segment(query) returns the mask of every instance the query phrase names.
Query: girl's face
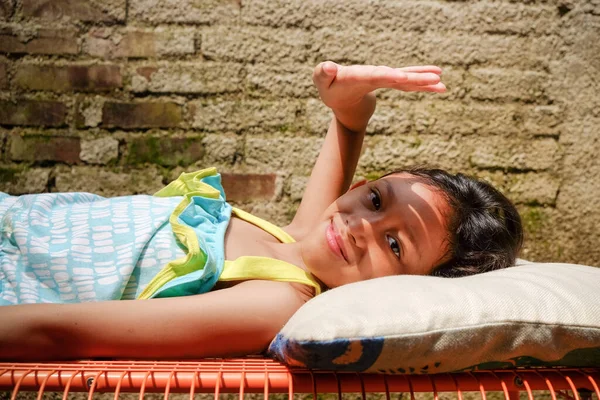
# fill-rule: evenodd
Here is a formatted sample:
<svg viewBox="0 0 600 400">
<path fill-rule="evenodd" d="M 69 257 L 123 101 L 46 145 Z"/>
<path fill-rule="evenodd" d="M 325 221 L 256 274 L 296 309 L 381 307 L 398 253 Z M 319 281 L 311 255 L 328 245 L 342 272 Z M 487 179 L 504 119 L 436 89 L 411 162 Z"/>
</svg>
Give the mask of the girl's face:
<svg viewBox="0 0 600 400">
<path fill-rule="evenodd" d="M 446 198 L 436 189 L 422 182 L 414 176 L 406 173 L 400 173 L 387 176 L 375 181 L 355 185 L 326 209 L 316 228 L 302 242 L 302 258 L 307 269 L 327 286 L 331 288 L 358 281 L 391 275 L 406 274 L 426 275 L 447 259 L 447 220 L 451 210 Z"/>
</svg>

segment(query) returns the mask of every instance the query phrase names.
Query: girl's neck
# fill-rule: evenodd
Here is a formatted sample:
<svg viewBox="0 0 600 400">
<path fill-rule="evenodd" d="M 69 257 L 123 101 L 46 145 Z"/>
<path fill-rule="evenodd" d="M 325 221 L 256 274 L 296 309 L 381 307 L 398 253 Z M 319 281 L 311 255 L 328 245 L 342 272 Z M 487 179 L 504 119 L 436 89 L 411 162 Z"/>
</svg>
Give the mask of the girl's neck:
<svg viewBox="0 0 600 400">
<path fill-rule="evenodd" d="M 277 243 L 269 242 L 265 244 L 270 254 L 270 257 L 276 259 L 287 262 L 305 270 L 307 270 L 302 258 L 302 246 L 301 242 L 287 243 Z"/>
</svg>

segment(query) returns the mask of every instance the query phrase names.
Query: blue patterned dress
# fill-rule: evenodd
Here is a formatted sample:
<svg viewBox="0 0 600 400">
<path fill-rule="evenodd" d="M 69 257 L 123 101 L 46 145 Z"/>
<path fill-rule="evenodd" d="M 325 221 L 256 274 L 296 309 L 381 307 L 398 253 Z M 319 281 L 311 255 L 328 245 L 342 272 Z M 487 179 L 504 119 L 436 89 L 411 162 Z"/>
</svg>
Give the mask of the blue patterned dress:
<svg viewBox="0 0 600 400">
<path fill-rule="evenodd" d="M 211 289 L 222 271 L 224 259 L 223 239 L 231 214 L 231 206 L 226 202 L 219 174 L 212 168 L 183 175 L 166 188 L 176 187 L 184 196 L 170 194 L 153 196 L 141 195 L 107 198 L 88 193 L 54 193 L 12 196 L 0 192 L 0 305 L 35 303 L 71 303 L 185 295 L 203 293 Z M 170 271 L 183 271 L 165 284 L 159 285 L 149 294 L 142 293 L 148 284 L 166 269 Z M 174 234 L 174 224 L 187 231 L 188 237 Z M 199 247 L 194 257 L 191 250 Z"/>
</svg>

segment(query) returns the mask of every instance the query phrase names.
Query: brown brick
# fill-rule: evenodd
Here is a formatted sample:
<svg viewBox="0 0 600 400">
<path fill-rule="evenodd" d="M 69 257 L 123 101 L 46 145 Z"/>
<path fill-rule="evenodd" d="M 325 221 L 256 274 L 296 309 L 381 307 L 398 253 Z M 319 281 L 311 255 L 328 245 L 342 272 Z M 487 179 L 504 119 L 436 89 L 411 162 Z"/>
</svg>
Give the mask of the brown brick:
<svg viewBox="0 0 600 400">
<path fill-rule="evenodd" d="M 178 55 L 193 54 L 195 50 L 195 30 L 190 28 L 159 27 L 152 30 L 128 30 L 103 27 L 91 30 L 85 39 L 84 46 L 84 52 L 96 56 L 106 58 L 145 58 L 166 55 Z"/>
<path fill-rule="evenodd" d="M 124 103 L 106 102 L 103 107 L 102 122 L 102 127 L 138 128 L 167 127 L 176 127 L 182 122 L 182 106 L 174 103 Z"/>
<path fill-rule="evenodd" d="M 167 166 L 188 165 L 202 159 L 204 152 L 204 148 L 199 137 L 188 137 L 182 138 L 174 137 L 137 137 L 127 140 L 127 148 L 126 163 L 132 164 L 152 163 Z"/>
<path fill-rule="evenodd" d="M 93 65 L 89 66 L 77 65 L 64 66 L 24 64 L 18 67 L 14 79 L 15 84 L 22 89 L 31 90 L 68 91 L 83 91 L 94 92 L 109 91 L 123 86 L 122 78 L 119 66 L 113 65 Z"/>
<path fill-rule="evenodd" d="M 35 17 L 52 20 L 67 18 L 78 20 L 94 22 L 116 22 L 125 20 L 126 8 L 126 0 L 114 0 L 110 1 L 94 0 L 89 1 L 71 0 L 22 0 L 22 12 L 25 17 Z"/>
<path fill-rule="evenodd" d="M 20 100 L 16 102 L 6 101 L 0 101 L 0 123 L 5 125 L 32 126 L 40 125 L 43 126 L 51 126 L 55 127 L 64 125 L 67 112 L 67 108 L 65 104 L 53 101 L 44 101 Z"/>
<path fill-rule="evenodd" d="M 76 32 L 72 30 L 55 30 L 41 29 L 36 32 L 34 37 L 20 37 L 17 33 L 13 32 L 3 33 L 0 37 L 0 52 L 16 54 L 54 54 L 58 55 L 69 54 L 78 54 L 78 46 Z"/>
<path fill-rule="evenodd" d="M 153 57 L 157 55 L 155 43 L 156 39 L 156 35 L 152 32 L 135 31 L 123 32 L 114 32 L 107 28 L 98 28 L 90 31 L 85 39 L 84 52 L 91 55 L 106 58 L 112 58 L 127 57 L 136 58 Z"/>
<path fill-rule="evenodd" d="M 6 63 L 0 62 L 0 89 L 3 89 L 8 87 L 7 65 Z"/>
<path fill-rule="evenodd" d="M 4 0 L 0 1 L 0 20 L 8 20 L 12 16 L 14 9 L 15 1 L 13 0 Z"/>
<path fill-rule="evenodd" d="M 13 133 L 10 138 L 10 156 L 12 160 L 19 161 L 55 161 L 69 163 L 76 163 L 80 161 L 79 157 L 80 151 L 80 139 L 76 137 L 52 136 L 32 135 L 21 136 Z"/>
<path fill-rule="evenodd" d="M 270 199 L 275 195 L 276 185 L 276 174 L 244 174 L 222 173 L 222 182 L 225 192 L 227 200 L 235 202 L 244 202 L 253 200 Z"/>
<path fill-rule="evenodd" d="M 136 73 L 143 77 L 146 81 L 150 82 L 152 79 L 152 75 L 159 70 L 158 69 L 157 67 L 141 67 L 136 69 Z"/>
</svg>

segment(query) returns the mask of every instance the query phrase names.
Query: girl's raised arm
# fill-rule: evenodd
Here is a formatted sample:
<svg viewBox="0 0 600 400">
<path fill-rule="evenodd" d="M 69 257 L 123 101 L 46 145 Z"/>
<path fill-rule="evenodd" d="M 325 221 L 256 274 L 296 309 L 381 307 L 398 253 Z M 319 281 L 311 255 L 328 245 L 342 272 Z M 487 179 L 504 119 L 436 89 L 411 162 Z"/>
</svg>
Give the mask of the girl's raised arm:
<svg viewBox="0 0 600 400">
<path fill-rule="evenodd" d="M 269 343 L 289 318 L 306 301 L 291 285 L 268 281 L 247 281 L 230 288 L 193 296 L 161 299 L 71 304 L 38 304 L 0 307 L 0 360 L 34 361 L 104 357 L 117 358 L 188 358 L 217 357 L 255 354 L 265 350 Z"/>
<path fill-rule="evenodd" d="M 300 206 L 291 224 L 285 228 L 290 233 L 300 235 L 311 228 L 324 210 L 348 189 L 353 178 L 360 154 L 367 124 L 375 109 L 376 100 L 373 91 L 379 88 L 390 88 L 405 91 L 445 92 L 445 87 L 440 81 L 441 68 L 433 66 L 394 68 L 383 66 L 341 66 L 329 61 L 320 64 L 314 69 L 313 80 L 325 105 L 332 109 L 334 116 L 329 126 L 325 140 L 313 169 Z"/>
</svg>

